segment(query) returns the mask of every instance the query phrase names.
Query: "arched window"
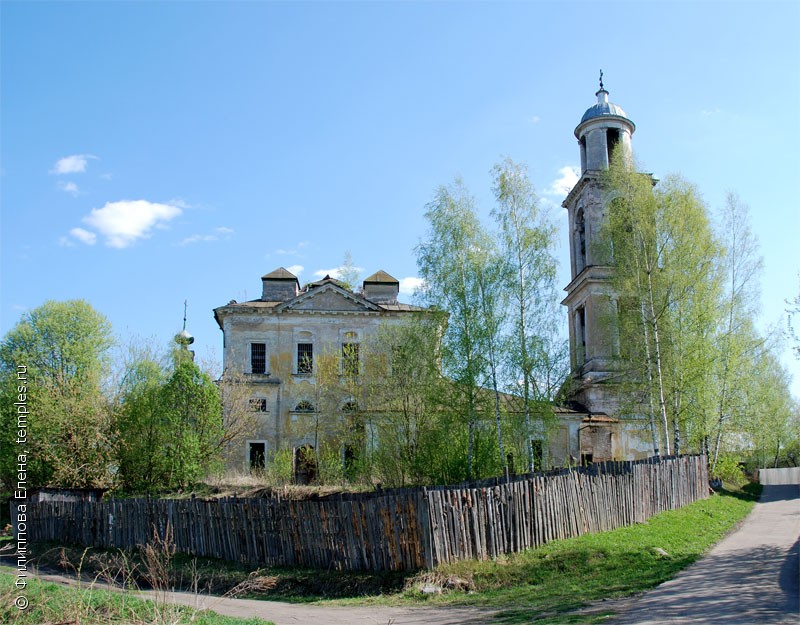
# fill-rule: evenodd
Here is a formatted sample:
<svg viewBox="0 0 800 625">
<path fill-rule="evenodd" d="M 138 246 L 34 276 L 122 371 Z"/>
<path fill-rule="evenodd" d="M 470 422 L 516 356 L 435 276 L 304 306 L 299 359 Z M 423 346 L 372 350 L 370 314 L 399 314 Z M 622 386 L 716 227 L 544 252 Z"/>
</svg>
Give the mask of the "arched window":
<svg viewBox="0 0 800 625">
<path fill-rule="evenodd" d="M 303 413 L 311 413 L 315 412 L 314 405 L 310 402 L 306 400 L 302 400 L 295 406 L 294 412 Z"/>
</svg>

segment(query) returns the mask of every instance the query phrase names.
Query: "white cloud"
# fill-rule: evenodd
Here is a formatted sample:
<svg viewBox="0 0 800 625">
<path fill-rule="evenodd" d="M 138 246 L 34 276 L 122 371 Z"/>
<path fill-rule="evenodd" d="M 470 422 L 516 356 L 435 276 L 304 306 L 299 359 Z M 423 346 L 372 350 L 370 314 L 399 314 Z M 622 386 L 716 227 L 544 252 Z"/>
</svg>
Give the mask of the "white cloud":
<svg viewBox="0 0 800 625">
<path fill-rule="evenodd" d="M 210 242 L 215 241 L 219 238 L 214 235 L 207 235 L 195 234 L 183 239 L 178 245 L 184 246 L 195 243 L 202 242 Z"/>
<path fill-rule="evenodd" d="M 559 177 L 551 183 L 551 185 L 545 190 L 545 194 L 549 195 L 564 196 L 568 194 L 578 181 L 580 176 L 579 169 L 573 166 L 564 166 L 559 171 Z"/>
<path fill-rule="evenodd" d="M 226 227 L 218 227 L 214 229 L 214 234 L 194 234 L 182 240 L 178 245 L 184 246 L 200 242 L 212 242 L 222 239 L 229 239 L 231 234 L 235 232 L 233 229 Z"/>
<path fill-rule="evenodd" d="M 97 237 L 95 233 L 91 232 L 79 227 L 71 229 L 69 234 L 83 243 L 89 245 L 95 245 Z"/>
<path fill-rule="evenodd" d="M 535 124 L 540 122 L 541 120 L 539 116 L 535 116 L 535 115 L 530 118 L 529 119 L 531 123 Z"/>
<path fill-rule="evenodd" d="M 314 276 L 319 278 L 323 278 L 327 275 L 331 276 L 332 278 L 337 279 L 341 276 L 342 271 L 344 268 L 340 266 L 332 269 L 325 269 L 319 270 L 314 272 Z M 364 271 L 364 267 L 352 267 L 352 270 L 360 274 Z"/>
<path fill-rule="evenodd" d="M 61 190 L 67 193 L 69 193 L 75 197 L 79 196 L 79 187 L 74 182 L 68 181 L 70 182 L 59 181 L 58 185 Z"/>
<path fill-rule="evenodd" d="M 300 276 L 304 269 L 304 266 L 300 265 L 292 265 L 286 268 L 286 270 L 298 277 Z"/>
<path fill-rule="evenodd" d="M 400 280 L 400 284 L 399 289 L 400 293 L 408 295 L 412 295 L 425 284 L 424 279 L 417 277 L 405 277 Z"/>
<path fill-rule="evenodd" d="M 104 236 L 106 245 L 116 248 L 126 248 L 142 238 L 148 238 L 153 228 L 163 228 L 167 222 L 181 214 L 181 209 L 175 206 L 167 204 L 154 203 L 144 200 L 138 200 L 132 201 L 125 200 L 106 203 L 104 207 L 99 209 L 94 209 L 82 220 Z"/>
<path fill-rule="evenodd" d="M 279 248 L 271 252 L 276 255 L 289 256 L 302 256 L 301 250 L 309 245 L 309 241 L 301 241 L 293 248 Z"/>
<path fill-rule="evenodd" d="M 168 205 L 173 206 L 179 208 L 183 210 L 192 208 L 193 207 L 184 200 L 180 198 L 174 198 L 165 203 Z"/>
<path fill-rule="evenodd" d="M 95 159 L 99 158 L 90 154 L 80 154 L 64 157 L 58 160 L 50 171 L 51 174 L 61 175 L 66 174 L 82 173 L 86 171 L 87 164 L 89 159 Z"/>
</svg>

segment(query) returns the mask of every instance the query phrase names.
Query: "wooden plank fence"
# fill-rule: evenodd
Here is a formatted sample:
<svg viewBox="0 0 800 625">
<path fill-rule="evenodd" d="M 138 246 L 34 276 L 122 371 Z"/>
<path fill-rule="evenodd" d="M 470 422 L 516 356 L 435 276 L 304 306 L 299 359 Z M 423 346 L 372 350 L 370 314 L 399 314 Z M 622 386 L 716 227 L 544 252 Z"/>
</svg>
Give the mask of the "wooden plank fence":
<svg viewBox="0 0 800 625">
<path fill-rule="evenodd" d="M 485 559 L 534 547 L 552 540 L 612 529 L 644 521 L 663 510 L 674 509 L 708 496 L 707 462 L 705 456 L 685 456 L 629 462 L 598 463 L 587 468 L 562 470 L 487 480 L 468 484 L 337 495 L 306 500 L 290 500 L 277 495 L 261 498 L 205 500 L 113 499 L 102 502 L 45 502 L 28 504 L 29 541 L 50 540 L 109 548 L 130 548 L 150 543 L 155 533 L 164 540 L 168 534 L 177 551 L 258 565 L 304 566 L 341 570 L 412 570 L 461 559 Z"/>
</svg>

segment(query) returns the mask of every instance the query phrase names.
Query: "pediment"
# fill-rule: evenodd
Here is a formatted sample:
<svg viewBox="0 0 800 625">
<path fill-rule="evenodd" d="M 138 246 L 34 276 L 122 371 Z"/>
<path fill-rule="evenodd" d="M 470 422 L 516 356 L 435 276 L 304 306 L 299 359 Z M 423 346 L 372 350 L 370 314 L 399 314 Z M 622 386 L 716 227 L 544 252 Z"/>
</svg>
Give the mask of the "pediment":
<svg viewBox="0 0 800 625">
<path fill-rule="evenodd" d="M 276 311 L 286 312 L 291 311 L 339 312 L 360 312 L 377 311 L 381 309 L 374 304 L 333 284 L 333 282 L 310 290 L 276 307 Z"/>
</svg>

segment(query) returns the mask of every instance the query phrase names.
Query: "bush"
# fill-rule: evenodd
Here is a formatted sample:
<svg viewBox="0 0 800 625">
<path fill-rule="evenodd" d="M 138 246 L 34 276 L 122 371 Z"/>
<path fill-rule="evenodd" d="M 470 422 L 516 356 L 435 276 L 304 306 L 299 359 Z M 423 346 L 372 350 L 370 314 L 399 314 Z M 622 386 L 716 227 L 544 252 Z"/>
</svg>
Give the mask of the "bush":
<svg viewBox="0 0 800 625">
<path fill-rule="evenodd" d="M 293 482 L 293 453 L 291 449 L 283 449 L 276 452 L 272 458 L 267 464 L 264 469 L 264 478 L 266 483 L 272 485 L 278 485 L 282 486 Z"/>
<path fill-rule="evenodd" d="M 721 479 L 722 481 L 739 486 L 743 485 L 748 481 L 738 459 L 734 456 L 727 454 L 721 454 L 718 459 L 712 477 Z"/>
</svg>

